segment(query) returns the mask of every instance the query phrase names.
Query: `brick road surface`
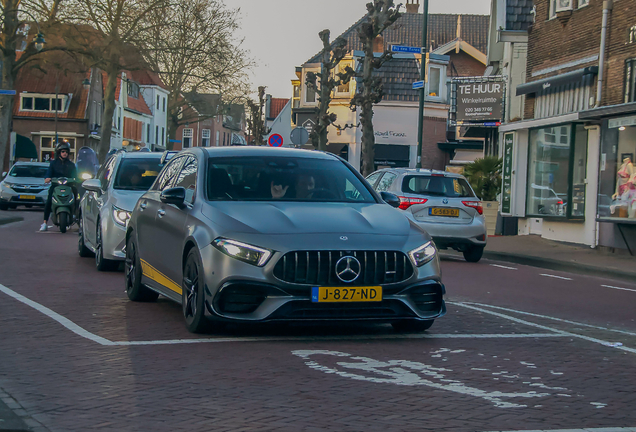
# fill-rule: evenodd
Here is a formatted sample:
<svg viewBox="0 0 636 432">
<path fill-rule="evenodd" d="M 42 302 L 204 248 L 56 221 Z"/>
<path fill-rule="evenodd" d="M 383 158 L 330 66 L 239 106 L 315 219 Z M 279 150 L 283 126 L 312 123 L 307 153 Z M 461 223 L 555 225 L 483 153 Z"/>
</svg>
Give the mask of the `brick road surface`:
<svg viewBox="0 0 636 432">
<path fill-rule="evenodd" d="M 507 273 L 484 262 L 477 265 L 451 261 L 443 262 L 450 303 L 448 314 L 423 335 L 398 335 L 385 325 L 354 325 L 348 328 L 305 326 L 232 327 L 201 336 L 188 334 L 181 320 L 180 307 L 167 301 L 145 304 L 127 302 L 123 289 L 123 273 L 96 273 L 90 260 L 76 257 L 76 235 L 36 234 L 39 214 L 25 213 L 26 222 L 0 227 L 0 284 L 56 312 L 91 333 L 114 342 L 208 339 L 206 343 L 130 346 L 104 346 L 76 334 L 44 314 L 4 293 L 0 293 L 0 387 L 22 406 L 26 415 L 51 431 L 152 431 L 321 430 L 472 431 L 554 429 L 636 426 L 636 373 L 636 333 L 628 316 L 634 316 L 634 292 L 600 288 L 601 281 L 567 274 L 573 281 L 555 280 L 538 275 L 544 271 L 520 267 Z M 573 323 L 519 313 L 524 311 L 581 323 Z M 573 296 L 570 309 L 563 291 Z M 622 346 L 605 346 L 605 342 L 619 342 Z M 468 302 L 504 307 L 477 306 Z"/>
</svg>

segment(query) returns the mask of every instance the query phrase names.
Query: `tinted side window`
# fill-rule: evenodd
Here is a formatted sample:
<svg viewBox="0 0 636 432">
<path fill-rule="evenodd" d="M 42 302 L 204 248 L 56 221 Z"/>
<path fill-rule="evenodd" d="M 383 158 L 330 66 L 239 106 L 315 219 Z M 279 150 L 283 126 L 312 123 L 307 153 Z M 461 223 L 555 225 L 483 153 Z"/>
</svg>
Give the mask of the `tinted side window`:
<svg viewBox="0 0 636 432">
<path fill-rule="evenodd" d="M 172 181 L 176 176 L 179 172 L 179 170 L 184 160 L 184 157 L 179 157 L 171 160 L 168 164 L 161 172 L 159 176 L 152 189 L 158 191 L 162 191 L 170 187 Z"/>
<path fill-rule="evenodd" d="M 388 190 L 391 186 L 397 177 L 397 175 L 393 173 L 386 173 L 380 181 L 376 189 L 379 192 L 388 191 Z"/>
<path fill-rule="evenodd" d="M 188 157 L 174 184 L 174 187 L 182 187 L 186 189 L 186 203 L 193 203 L 196 193 L 196 184 L 198 163 L 196 157 Z"/>
</svg>

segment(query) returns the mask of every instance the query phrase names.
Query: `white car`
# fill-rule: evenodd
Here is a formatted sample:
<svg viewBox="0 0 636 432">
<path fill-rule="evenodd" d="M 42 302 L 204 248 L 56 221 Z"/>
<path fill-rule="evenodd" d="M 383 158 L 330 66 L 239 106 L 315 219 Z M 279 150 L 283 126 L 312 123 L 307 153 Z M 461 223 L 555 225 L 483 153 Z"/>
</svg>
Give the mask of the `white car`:
<svg viewBox="0 0 636 432">
<path fill-rule="evenodd" d="M 8 173 L 3 173 L 3 179 L 0 183 L 0 210 L 6 210 L 20 206 L 25 206 L 28 208 L 35 206 L 43 207 L 47 201 L 48 191 L 50 186 L 44 183 L 49 165 L 49 163 L 31 162 L 17 162 Z"/>
</svg>

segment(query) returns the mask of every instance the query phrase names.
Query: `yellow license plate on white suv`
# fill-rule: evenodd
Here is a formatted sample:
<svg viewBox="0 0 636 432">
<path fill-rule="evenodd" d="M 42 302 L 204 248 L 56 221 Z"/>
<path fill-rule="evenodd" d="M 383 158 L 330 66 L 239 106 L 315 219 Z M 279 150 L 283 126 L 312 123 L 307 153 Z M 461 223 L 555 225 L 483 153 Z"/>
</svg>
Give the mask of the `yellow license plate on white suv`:
<svg viewBox="0 0 636 432">
<path fill-rule="evenodd" d="M 312 287 L 312 302 L 319 303 L 355 302 L 378 302 L 382 301 L 382 287 L 378 286 L 370 286 L 366 287 Z"/>
<path fill-rule="evenodd" d="M 431 208 L 429 213 L 433 216 L 452 217 L 459 217 L 459 209 L 445 208 Z"/>
</svg>

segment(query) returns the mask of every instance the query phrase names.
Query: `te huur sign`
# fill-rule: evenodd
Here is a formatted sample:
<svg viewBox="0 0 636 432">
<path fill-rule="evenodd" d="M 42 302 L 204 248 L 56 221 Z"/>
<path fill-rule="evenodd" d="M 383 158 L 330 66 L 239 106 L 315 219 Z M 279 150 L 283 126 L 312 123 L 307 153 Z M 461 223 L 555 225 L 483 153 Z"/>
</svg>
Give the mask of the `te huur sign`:
<svg viewBox="0 0 636 432">
<path fill-rule="evenodd" d="M 504 86 L 503 82 L 479 82 L 467 83 L 457 82 L 456 115 L 456 121 L 465 123 L 476 122 L 490 122 L 502 120 L 502 103 L 504 95 Z"/>
</svg>

